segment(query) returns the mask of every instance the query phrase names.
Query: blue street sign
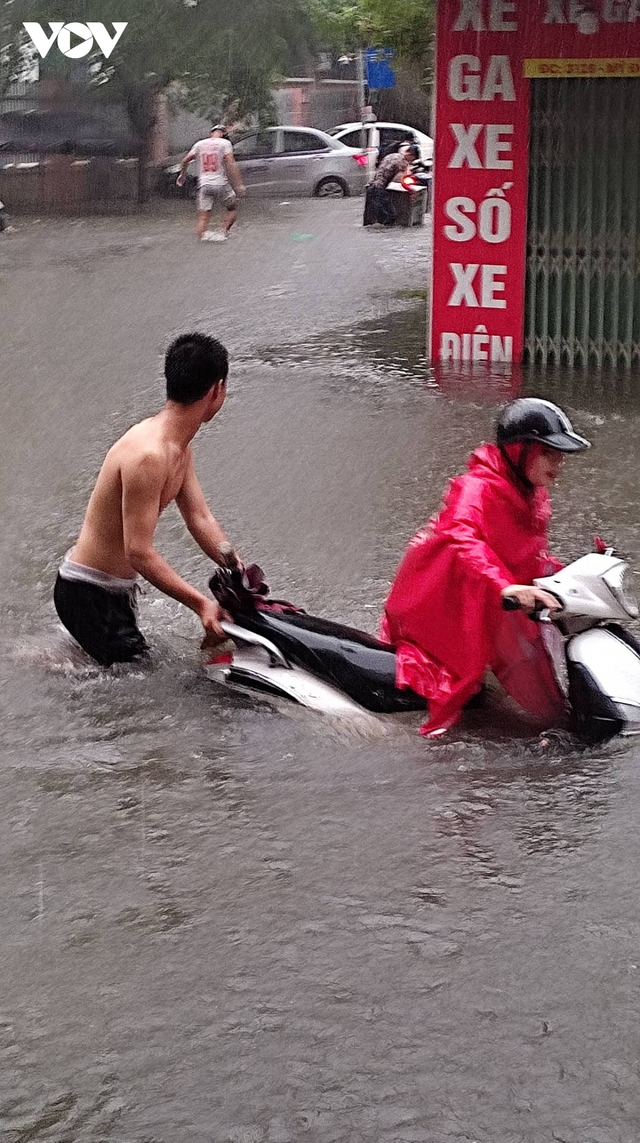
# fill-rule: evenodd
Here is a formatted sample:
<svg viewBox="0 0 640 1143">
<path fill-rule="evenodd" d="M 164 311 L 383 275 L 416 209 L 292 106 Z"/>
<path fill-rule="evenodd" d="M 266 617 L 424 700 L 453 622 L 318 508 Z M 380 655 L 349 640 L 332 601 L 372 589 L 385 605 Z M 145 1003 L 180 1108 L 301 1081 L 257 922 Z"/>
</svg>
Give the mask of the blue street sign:
<svg viewBox="0 0 640 1143">
<path fill-rule="evenodd" d="M 381 48 L 379 49 L 367 49 L 365 53 L 365 70 L 367 86 L 373 90 L 393 88 L 396 84 L 396 76 L 391 64 L 393 57 L 393 48 Z"/>
</svg>

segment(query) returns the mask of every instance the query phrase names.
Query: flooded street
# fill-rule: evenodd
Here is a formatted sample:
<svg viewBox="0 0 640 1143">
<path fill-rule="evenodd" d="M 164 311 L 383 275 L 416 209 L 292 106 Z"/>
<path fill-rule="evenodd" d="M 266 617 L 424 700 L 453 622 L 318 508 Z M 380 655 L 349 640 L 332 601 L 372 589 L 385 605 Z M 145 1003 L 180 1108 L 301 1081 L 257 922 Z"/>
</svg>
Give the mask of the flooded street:
<svg viewBox="0 0 640 1143">
<path fill-rule="evenodd" d="M 637 1143 L 639 1115 L 640 905 L 636 886 L 640 854 L 640 745 L 620 742 L 590 751 L 553 736 L 549 748 L 506 707 L 475 715 L 438 745 L 418 737 L 419 715 L 381 718 L 366 735 L 299 709 L 219 689 L 203 675 L 194 615 L 148 587 L 141 601 L 141 626 L 154 648 L 152 669 L 101 671 L 69 648 L 50 599 L 57 565 L 74 540 L 103 454 L 118 434 L 162 403 L 161 354 L 175 334 L 194 327 L 217 335 L 232 353 L 228 403 L 195 442 L 196 463 L 205 495 L 244 558 L 260 562 L 276 595 L 375 633 L 388 586 L 409 536 L 438 505 L 446 481 L 491 430 L 498 402 L 510 397 L 509 379 L 434 378 L 423 358 L 429 229 L 372 234 L 360 226 L 362 202 L 347 200 L 250 207 L 227 245 L 195 244 L 191 213 L 160 203 L 143 219 L 21 221 L 0 243 L 3 415 L 0 424 L 3 491 L 0 822 L 0 1137 L 16 1143 Z M 525 380 L 526 391 L 559 400 L 595 446 L 587 456 L 569 461 L 554 497 L 553 547 L 566 560 L 589 549 L 594 532 L 604 535 L 640 567 L 638 538 L 640 390 L 615 378 Z M 205 585 L 210 570 L 172 507 L 158 529 L 158 548 L 193 584 Z"/>
</svg>

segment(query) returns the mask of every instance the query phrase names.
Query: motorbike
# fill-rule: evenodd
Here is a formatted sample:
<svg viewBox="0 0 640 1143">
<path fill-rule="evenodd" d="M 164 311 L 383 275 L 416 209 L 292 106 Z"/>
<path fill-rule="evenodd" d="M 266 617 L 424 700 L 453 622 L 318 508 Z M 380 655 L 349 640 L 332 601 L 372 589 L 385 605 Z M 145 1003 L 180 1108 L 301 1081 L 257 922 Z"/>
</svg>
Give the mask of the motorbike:
<svg viewBox="0 0 640 1143">
<path fill-rule="evenodd" d="M 218 569 L 209 581 L 210 590 L 232 619 L 221 622 L 228 641 L 210 651 L 204 670 L 213 681 L 288 699 L 317 711 L 336 714 L 371 712 L 378 714 L 426 710 L 426 700 L 412 691 L 395 687 L 395 648 L 355 628 L 309 614 L 287 601 L 271 599 L 261 568 L 240 566 L 230 545 L 224 545 L 225 566 Z M 640 645 L 623 625 L 638 617 L 638 606 L 624 587 L 628 563 L 610 548 L 583 556 L 554 575 L 534 581 L 560 603 L 559 611 L 540 611 L 533 617 L 543 623 L 552 623 L 560 635 L 560 658 L 551 656 L 558 681 L 568 700 L 574 731 L 588 744 L 602 743 L 617 735 L 640 735 Z M 520 605 L 514 599 L 504 599 L 504 610 L 514 610 Z"/>
<path fill-rule="evenodd" d="M 230 641 L 212 651 L 204 670 L 213 680 L 287 698 L 318 711 L 337 714 L 361 713 L 365 710 L 379 714 L 426 709 L 426 700 L 412 691 L 400 690 L 395 686 L 395 653 L 392 647 L 355 628 L 309 614 L 287 601 L 270 599 L 262 571 L 257 565 L 241 569 L 230 546 L 222 545 L 226 565 L 215 572 L 208 583 L 212 593 L 233 621 L 222 621 L 222 628 Z"/>
<path fill-rule="evenodd" d="M 399 190 L 403 190 L 407 192 L 414 193 L 422 189 L 426 189 L 429 195 L 431 190 L 433 177 L 432 164 L 431 160 L 426 161 L 418 160 L 412 164 L 410 170 L 403 175 L 398 182 L 391 183 L 388 189 Z"/>
<path fill-rule="evenodd" d="M 430 209 L 432 193 L 432 160 L 416 160 L 402 176 L 388 185 L 386 189 L 390 196 L 396 211 L 396 224 L 403 226 L 421 225 L 425 211 Z M 379 221 L 373 188 L 370 184 L 366 189 L 363 219 L 363 226 L 369 226 Z"/>
<path fill-rule="evenodd" d="M 387 190 L 393 194 L 395 203 L 401 215 L 410 216 L 412 225 L 421 222 L 425 211 L 429 211 L 431 207 L 433 176 L 432 161 L 417 160 L 400 179 L 389 184 Z M 404 199 L 407 205 L 402 206 Z"/>
</svg>

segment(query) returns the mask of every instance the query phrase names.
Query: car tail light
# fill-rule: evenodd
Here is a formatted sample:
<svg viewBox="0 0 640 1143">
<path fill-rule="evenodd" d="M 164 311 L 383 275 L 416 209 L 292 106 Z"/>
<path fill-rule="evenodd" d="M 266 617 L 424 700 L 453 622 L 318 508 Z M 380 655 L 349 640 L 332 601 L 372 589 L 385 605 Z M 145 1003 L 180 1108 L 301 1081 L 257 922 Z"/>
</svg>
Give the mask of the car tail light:
<svg viewBox="0 0 640 1143">
<path fill-rule="evenodd" d="M 419 186 L 418 181 L 414 176 L 410 174 L 405 174 L 401 180 L 401 184 L 405 189 L 410 191 L 414 190 Z"/>
<path fill-rule="evenodd" d="M 367 166 L 368 159 L 366 153 L 361 153 L 353 155 L 354 160 L 361 166 L 363 167 Z"/>
</svg>

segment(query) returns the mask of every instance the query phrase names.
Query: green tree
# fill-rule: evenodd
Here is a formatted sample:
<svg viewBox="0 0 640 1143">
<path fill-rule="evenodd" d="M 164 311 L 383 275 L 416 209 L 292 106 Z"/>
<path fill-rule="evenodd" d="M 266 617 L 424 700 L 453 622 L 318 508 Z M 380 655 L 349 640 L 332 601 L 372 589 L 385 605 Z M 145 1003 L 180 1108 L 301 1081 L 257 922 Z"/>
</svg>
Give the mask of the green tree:
<svg viewBox="0 0 640 1143">
<path fill-rule="evenodd" d="M 424 65 L 431 58 L 435 21 L 436 0 L 360 0 L 363 16 L 364 32 L 368 37 L 372 46 L 389 46 L 394 48 L 400 59 Z"/>
<path fill-rule="evenodd" d="M 350 51 L 366 47 L 393 47 L 399 60 L 429 73 L 432 54 L 436 7 L 436 0 L 306 0 L 306 8 L 317 35 L 324 45 L 336 51 Z"/>
<path fill-rule="evenodd" d="M 314 38 L 311 20 L 301 0 L 119 0 L 0 0 L 0 62 L 5 86 L 15 78 L 25 37 L 21 24 L 26 20 L 40 21 L 45 28 L 51 20 L 112 23 L 126 18 L 128 26 L 108 60 L 97 50 L 84 60 L 87 85 L 100 97 L 123 100 L 140 143 L 141 173 L 145 166 L 154 119 L 157 93 L 173 90 L 195 109 L 217 116 L 233 100 L 240 116 L 269 110 L 272 79 L 281 72 L 291 50 L 304 51 Z M 47 57 L 47 66 L 69 69 L 69 62 L 57 52 Z"/>
</svg>

